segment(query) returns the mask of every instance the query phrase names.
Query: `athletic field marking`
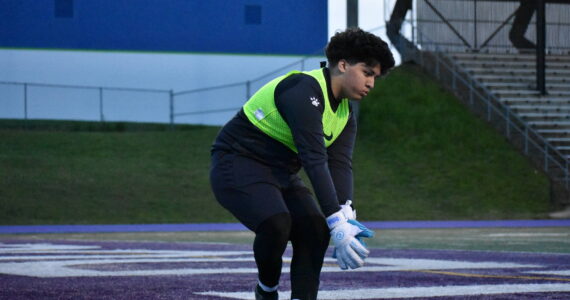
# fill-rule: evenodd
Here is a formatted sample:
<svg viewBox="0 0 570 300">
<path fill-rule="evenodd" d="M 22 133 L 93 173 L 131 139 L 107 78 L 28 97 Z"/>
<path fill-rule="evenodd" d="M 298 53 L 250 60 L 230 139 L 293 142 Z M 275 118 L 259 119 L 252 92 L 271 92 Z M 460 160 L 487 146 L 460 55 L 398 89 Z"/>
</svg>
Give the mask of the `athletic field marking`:
<svg viewBox="0 0 570 300">
<path fill-rule="evenodd" d="M 2 248 L 0 254 L 9 254 L 0 257 L 0 273 L 4 274 L 35 277 L 87 277 L 185 275 L 214 274 L 239 274 L 248 273 L 255 274 L 257 271 L 253 264 L 254 260 L 251 251 L 211 251 L 171 250 L 127 249 L 106 250 L 96 246 L 83 246 L 40 244 L 20 244 Z M 326 263 L 321 272 L 377 272 L 423 270 L 486 269 L 507 269 L 540 268 L 544 266 L 532 264 L 522 264 L 507 262 L 475 262 L 433 259 L 391 258 L 369 257 L 366 266 L 355 270 L 343 271 L 333 263 L 336 261 L 331 258 L 325 258 Z M 180 263 L 166 268 L 154 269 L 132 268 L 133 264 L 146 264 L 163 264 Z M 195 262 L 211 262 L 212 268 L 194 267 L 190 264 Z M 234 267 L 224 267 L 219 264 L 229 262 L 241 262 L 250 264 Z M 285 265 L 283 269 L 284 274 L 289 272 L 289 266 Z M 107 270 L 99 270 L 102 265 L 109 266 Z M 284 262 L 289 262 L 291 257 L 284 257 Z M 45 251 L 50 255 L 42 255 Z M 34 252 L 39 255 L 29 255 Z"/>
<path fill-rule="evenodd" d="M 410 270 L 413 272 L 417 272 L 434 274 L 456 276 L 464 277 L 483 278 L 489 278 L 512 279 L 535 280 L 555 281 L 559 281 L 570 282 L 570 278 L 543 277 L 533 276 L 519 276 L 511 275 L 513 276 L 505 275 L 501 275 L 479 274 L 468 273 L 448 272 L 444 271 L 422 270 Z M 528 272 L 531 273 L 541 273 L 539 272 Z"/>
<path fill-rule="evenodd" d="M 81 251 L 99 249 L 102 247 L 94 245 L 84 246 L 86 245 L 67 245 L 44 243 L 39 243 L 35 244 L 31 243 L 23 244 L 8 244 L 0 243 L 0 253 L 22 253 L 26 252 L 30 253 L 39 252 L 46 252 L 55 251 L 60 252 L 65 250 L 70 251 Z"/>
<path fill-rule="evenodd" d="M 551 271 L 532 271 L 528 273 L 541 274 L 551 275 L 566 276 L 570 276 L 570 270 L 555 270 Z"/>
<path fill-rule="evenodd" d="M 492 234 L 488 234 L 485 236 L 494 237 L 566 237 L 570 236 L 570 234 L 568 233 L 490 233 Z"/>
<path fill-rule="evenodd" d="M 330 257 L 326 258 L 323 273 L 327 273 L 322 284 L 319 299 L 328 300 L 351 299 L 397 299 L 414 298 L 429 299 L 433 297 L 482 298 L 503 294 L 507 297 L 523 294 L 521 298 L 547 298 L 554 292 L 556 296 L 570 293 L 570 274 L 566 257 L 546 256 L 542 259 L 523 256 L 523 262 L 517 264 L 517 258 L 506 255 L 496 256 L 488 254 L 474 257 L 458 255 L 448 256 L 448 252 L 420 254 L 422 258 L 414 259 L 414 253 L 401 254 L 407 257 L 383 257 L 380 251 L 374 251 L 364 267 L 356 270 L 342 271 Z M 133 276 L 149 276 L 147 280 L 156 282 L 173 280 L 171 276 L 182 276 L 193 283 L 184 289 L 185 297 L 192 299 L 200 299 L 210 295 L 228 299 L 253 299 L 253 293 L 247 282 L 254 279 L 257 272 L 252 251 L 235 251 L 235 248 L 225 247 L 223 252 L 219 247 L 177 247 L 178 250 L 153 250 L 142 244 L 111 244 L 107 247 L 99 246 L 94 242 L 86 245 L 35 244 L 0 244 L 0 274 L 17 275 L 10 278 L 22 286 L 35 281 L 33 277 L 53 278 L 68 277 L 60 280 L 50 278 L 50 282 L 61 282 L 64 286 L 50 285 L 49 289 L 67 288 L 64 283 L 73 278 L 72 282 L 84 282 L 105 277 L 112 281 L 123 282 L 131 281 Z M 349 277 L 360 278 L 358 285 L 342 285 L 344 279 Z M 283 273 L 289 272 L 290 257 L 284 257 Z M 283 300 L 290 296 L 290 291 L 280 291 Z M 226 282 L 239 283 L 227 288 Z M 393 276 L 404 281 L 391 280 Z M 203 276 L 199 274 L 215 274 L 212 276 Z M 421 277 L 422 281 L 416 281 L 416 277 Z M 341 287 L 349 289 L 332 290 Z M 375 274 L 371 272 L 391 272 Z"/>
<path fill-rule="evenodd" d="M 394 288 L 351 289 L 330 291 L 330 290 L 319 291 L 319 299 L 329 300 L 342 299 L 393 299 L 416 298 L 442 297 L 447 296 L 465 296 L 488 295 L 519 293 L 535 293 L 558 292 L 570 292 L 570 284 L 560 284 L 511 284 L 489 285 L 448 286 L 416 287 Z M 222 292 L 210 291 L 208 292 L 199 292 L 194 294 L 222 297 L 236 299 L 253 299 L 253 291 L 237 292 Z M 290 295 L 290 291 L 280 291 L 280 298 L 285 299 Z"/>
<path fill-rule="evenodd" d="M 428 270 L 471 269 L 482 269 L 505 268 L 539 268 L 543 266 L 539 265 L 525 264 L 505 262 L 473 262 L 449 260 L 429 259 L 418 259 L 396 258 L 382 258 L 370 257 L 365 260 L 368 265 L 372 264 L 387 265 L 383 267 L 373 267 L 375 271 L 391 271 L 414 270 L 419 269 Z M 394 266 L 398 266 L 395 270 Z"/>
<path fill-rule="evenodd" d="M 138 259 L 134 258 L 122 259 L 104 259 L 78 258 L 71 260 L 58 260 L 22 262 L 8 262 L 0 263 L 0 273 L 4 274 L 35 277 L 95 277 L 118 276 L 145 276 L 178 275 L 221 274 L 257 273 L 257 269 L 240 267 L 229 268 L 225 267 L 211 268 L 195 268 L 185 267 L 155 270 L 120 270 L 120 265 L 125 265 L 139 263 L 180 263 L 203 262 L 218 263 L 236 261 L 218 258 L 194 260 L 187 258 Z M 441 260 L 433 260 L 428 264 L 426 269 L 474 269 L 536 268 L 541 266 L 531 265 L 520 265 L 508 263 L 492 263 L 488 262 L 480 263 L 460 262 Z M 324 267 L 321 272 L 373 272 L 404 271 L 417 270 L 423 263 L 414 264 L 415 259 L 405 259 L 403 265 L 383 266 L 367 266 L 354 270 L 344 271 L 337 267 Z M 88 269 L 97 265 L 109 265 L 114 264 L 119 270 L 110 271 L 94 270 Z M 282 272 L 289 273 L 289 266 L 284 266 Z M 253 262 L 253 258 L 238 261 L 249 261 Z"/>
<path fill-rule="evenodd" d="M 99 259 L 99 261 L 111 261 L 110 259 L 124 259 L 120 261 L 118 260 L 114 262 L 163 262 L 166 260 L 142 260 L 145 258 L 168 258 L 172 261 L 205 262 L 209 262 L 213 259 L 222 262 L 237 262 L 254 261 L 253 257 L 243 258 L 227 258 L 215 256 L 216 254 L 212 252 L 208 255 L 201 256 L 195 256 L 187 255 L 186 253 L 177 255 L 162 255 L 144 254 L 122 255 L 89 255 L 88 259 Z M 46 260 L 86 260 L 87 256 L 71 255 L 48 255 L 46 256 L 8 256 L 0 257 L 0 261 L 23 261 Z M 220 253 L 216 255 L 233 255 L 229 254 Z"/>
</svg>

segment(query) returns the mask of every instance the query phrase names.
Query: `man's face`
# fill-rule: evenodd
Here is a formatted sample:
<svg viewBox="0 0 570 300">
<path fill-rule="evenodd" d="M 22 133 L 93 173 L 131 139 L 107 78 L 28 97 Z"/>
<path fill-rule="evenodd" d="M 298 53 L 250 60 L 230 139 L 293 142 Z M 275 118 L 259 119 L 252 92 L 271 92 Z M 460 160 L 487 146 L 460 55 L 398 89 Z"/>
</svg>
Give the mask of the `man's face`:
<svg viewBox="0 0 570 300">
<path fill-rule="evenodd" d="M 360 100 L 368 94 L 370 90 L 374 87 L 375 79 L 379 77 L 381 73 L 381 68 L 379 64 L 372 66 L 366 64 L 362 62 L 356 63 L 352 65 L 345 61 L 340 61 L 339 69 L 343 74 L 343 82 L 341 92 L 343 98 L 348 98 L 354 100 Z"/>
</svg>

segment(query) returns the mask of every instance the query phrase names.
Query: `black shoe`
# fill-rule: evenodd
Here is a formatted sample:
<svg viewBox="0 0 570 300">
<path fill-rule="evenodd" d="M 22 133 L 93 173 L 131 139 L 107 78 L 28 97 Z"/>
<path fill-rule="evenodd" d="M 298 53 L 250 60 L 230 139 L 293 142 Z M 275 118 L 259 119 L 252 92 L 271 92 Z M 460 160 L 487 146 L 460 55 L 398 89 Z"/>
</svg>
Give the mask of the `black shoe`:
<svg viewBox="0 0 570 300">
<path fill-rule="evenodd" d="M 278 293 L 277 291 L 269 292 L 264 291 L 257 283 L 256 286 L 254 290 L 255 292 L 255 299 L 258 300 L 278 300 Z"/>
</svg>

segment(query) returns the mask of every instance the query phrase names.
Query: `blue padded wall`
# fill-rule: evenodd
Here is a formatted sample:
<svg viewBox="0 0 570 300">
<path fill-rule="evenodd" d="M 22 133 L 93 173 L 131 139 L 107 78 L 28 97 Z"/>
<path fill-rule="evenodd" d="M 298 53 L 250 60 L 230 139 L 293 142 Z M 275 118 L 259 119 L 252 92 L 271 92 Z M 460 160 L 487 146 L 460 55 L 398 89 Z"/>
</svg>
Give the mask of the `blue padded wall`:
<svg viewBox="0 0 570 300">
<path fill-rule="evenodd" d="M 15 48 L 68 49 L 146 51 L 271 54 L 291 54 L 295 55 L 314 54 L 323 48 L 327 41 L 327 0 L 101 0 L 0 0 L 0 48 Z"/>
</svg>

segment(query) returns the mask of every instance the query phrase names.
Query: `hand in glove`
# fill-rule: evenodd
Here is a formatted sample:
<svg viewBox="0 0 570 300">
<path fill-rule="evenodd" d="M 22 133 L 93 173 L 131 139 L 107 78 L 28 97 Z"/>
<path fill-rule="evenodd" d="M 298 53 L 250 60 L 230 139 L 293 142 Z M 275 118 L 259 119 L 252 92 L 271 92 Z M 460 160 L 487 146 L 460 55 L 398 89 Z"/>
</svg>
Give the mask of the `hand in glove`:
<svg viewBox="0 0 570 300">
<path fill-rule="evenodd" d="M 331 231 L 331 237 L 335 246 L 335 252 L 338 265 L 344 270 L 349 268 L 354 269 L 361 267 L 364 263 L 364 259 L 368 256 L 369 252 L 363 244 L 356 239 L 356 235 L 366 231 L 365 235 L 370 235 L 371 231 L 367 229 L 355 220 L 350 220 L 350 222 L 341 209 L 341 210 L 327 218 L 327 223 Z"/>
<path fill-rule="evenodd" d="M 374 232 L 370 230 L 362 224 L 356 220 L 356 211 L 351 207 L 352 201 L 348 199 L 345 204 L 341 205 L 341 211 L 348 220 L 347 222 L 357 227 L 362 230 L 354 237 L 365 247 L 367 246 L 362 238 L 370 238 L 374 237 Z M 337 259 L 336 249 L 335 247 L 332 257 Z"/>
</svg>

